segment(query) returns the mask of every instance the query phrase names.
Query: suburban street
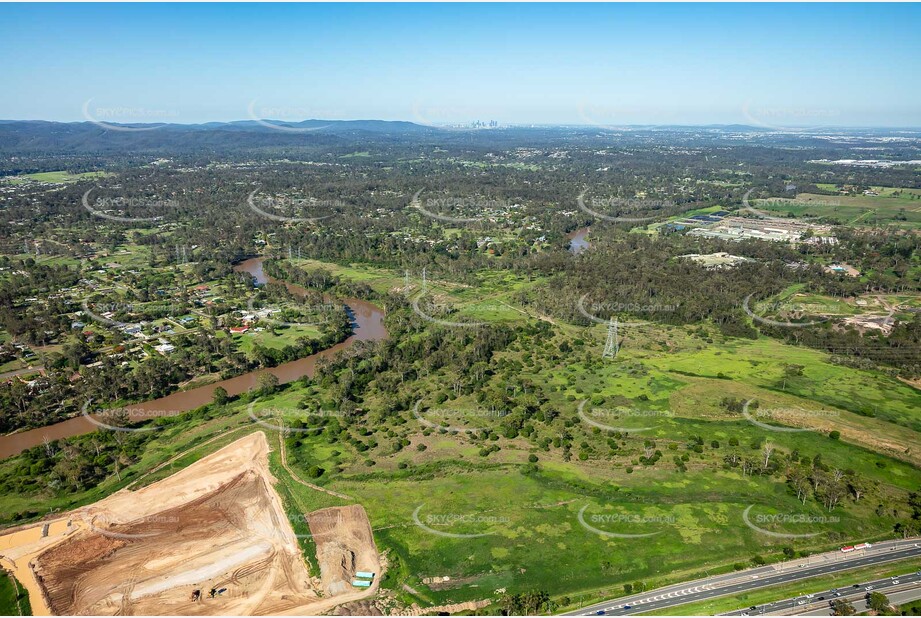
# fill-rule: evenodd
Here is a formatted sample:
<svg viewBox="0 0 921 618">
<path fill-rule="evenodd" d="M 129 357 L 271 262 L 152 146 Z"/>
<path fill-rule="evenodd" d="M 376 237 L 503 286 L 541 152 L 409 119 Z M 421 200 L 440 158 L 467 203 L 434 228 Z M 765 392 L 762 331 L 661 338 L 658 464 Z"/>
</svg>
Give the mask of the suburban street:
<svg viewBox="0 0 921 618">
<path fill-rule="evenodd" d="M 587 606 L 565 615 L 631 615 L 748 591 L 769 586 L 798 581 L 821 575 L 908 558 L 921 556 L 921 539 L 886 541 L 874 544 L 871 548 L 844 554 L 838 550 L 791 561 L 729 573 L 674 585 Z"/>
</svg>

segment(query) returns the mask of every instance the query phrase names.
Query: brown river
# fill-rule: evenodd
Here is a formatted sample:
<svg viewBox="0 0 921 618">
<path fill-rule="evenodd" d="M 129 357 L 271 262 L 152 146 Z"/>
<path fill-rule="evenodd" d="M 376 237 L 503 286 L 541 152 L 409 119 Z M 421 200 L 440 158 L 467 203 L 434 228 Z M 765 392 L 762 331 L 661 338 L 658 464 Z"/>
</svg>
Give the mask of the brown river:
<svg viewBox="0 0 921 618">
<path fill-rule="evenodd" d="M 282 364 L 274 368 L 257 370 L 232 378 L 179 392 L 157 399 L 125 406 L 128 416 L 135 420 L 182 413 L 210 403 L 213 399 L 213 391 L 220 385 L 232 396 L 243 393 L 256 386 L 260 375 L 266 372 L 274 373 L 282 384 L 291 382 L 305 375 L 313 375 L 318 358 L 332 356 L 362 340 L 378 340 L 388 337 L 383 322 L 384 313 L 380 308 L 366 301 L 351 298 L 344 300 L 353 323 L 353 334 L 342 342 L 308 357 Z M 13 456 L 25 450 L 43 443 L 45 439 L 54 440 L 88 433 L 100 428 L 86 417 L 81 415 L 49 426 L 0 436 L 0 459 Z M 260 285 L 272 279 L 263 272 L 262 263 L 265 258 L 252 258 L 235 266 L 236 271 L 250 273 Z M 285 282 L 286 287 L 294 294 L 305 294 L 305 288 Z"/>
</svg>

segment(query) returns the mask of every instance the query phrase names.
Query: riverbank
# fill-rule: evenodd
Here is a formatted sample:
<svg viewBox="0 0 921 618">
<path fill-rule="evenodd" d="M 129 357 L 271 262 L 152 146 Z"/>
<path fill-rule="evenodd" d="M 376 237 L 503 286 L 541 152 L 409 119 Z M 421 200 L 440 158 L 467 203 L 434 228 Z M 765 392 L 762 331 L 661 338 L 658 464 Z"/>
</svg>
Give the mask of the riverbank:
<svg viewBox="0 0 921 618">
<path fill-rule="evenodd" d="M 141 403 L 124 406 L 131 420 L 141 420 L 159 416 L 170 416 L 193 410 L 212 402 L 215 388 L 221 387 L 231 396 L 239 395 L 257 386 L 262 375 L 266 373 L 272 373 L 281 384 L 292 382 L 306 375 L 312 376 L 319 359 L 333 356 L 349 348 L 359 341 L 372 341 L 387 338 L 387 333 L 383 323 L 384 311 L 372 303 L 360 299 L 350 298 L 343 301 L 347 307 L 353 324 L 353 334 L 344 341 L 309 356 L 270 368 L 259 369 L 231 378 L 173 393 L 167 396 Z M 52 441 L 89 433 L 100 428 L 99 421 L 87 415 L 81 415 L 61 422 L 0 437 L 0 459 L 11 457 L 28 449 Z M 262 264 L 265 257 L 247 259 L 234 267 L 235 271 L 249 273 L 260 285 L 274 280 L 263 272 Z M 281 281 L 294 294 L 303 296 L 306 292 L 303 287 Z"/>
</svg>

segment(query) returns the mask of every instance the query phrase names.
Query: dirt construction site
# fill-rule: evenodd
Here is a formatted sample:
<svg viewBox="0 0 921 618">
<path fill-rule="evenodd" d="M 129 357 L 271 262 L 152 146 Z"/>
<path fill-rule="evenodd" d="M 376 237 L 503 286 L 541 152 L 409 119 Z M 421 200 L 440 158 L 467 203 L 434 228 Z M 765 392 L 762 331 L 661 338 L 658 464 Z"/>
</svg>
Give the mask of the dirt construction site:
<svg viewBox="0 0 921 618">
<path fill-rule="evenodd" d="M 360 505 L 324 509 L 306 515 L 316 547 L 320 578 L 312 577 L 277 492 L 268 465 L 268 442 L 261 431 L 236 441 L 170 477 L 135 491 L 122 490 L 96 503 L 56 518 L 0 536 L 1 560 L 29 590 L 35 614 L 112 615 L 226 615 L 321 614 L 340 604 L 360 600 L 376 594 L 381 567 L 367 515 Z M 378 574 L 370 588 L 356 589 L 351 584 L 356 571 L 368 571 Z"/>
</svg>

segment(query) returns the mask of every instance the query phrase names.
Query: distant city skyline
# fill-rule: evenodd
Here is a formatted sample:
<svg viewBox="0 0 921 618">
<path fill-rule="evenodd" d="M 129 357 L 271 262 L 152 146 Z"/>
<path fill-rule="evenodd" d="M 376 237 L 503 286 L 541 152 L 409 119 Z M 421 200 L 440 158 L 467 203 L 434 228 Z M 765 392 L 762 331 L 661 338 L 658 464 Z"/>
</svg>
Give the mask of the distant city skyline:
<svg viewBox="0 0 921 618">
<path fill-rule="evenodd" d="M 438 126 L 493 121 L 503 125 L 584 125 L 593 126 L 742 124 L 770 128 L 817 127 L 921 127 L 921 39 L 921 7 L 915 4 L 667 4 L 498 4 L 148 5 L 0 4 L 0 58 L 4 67 L 0 120 L 204 123 L 257 119 L 399 120 Z"/>
</svg>

